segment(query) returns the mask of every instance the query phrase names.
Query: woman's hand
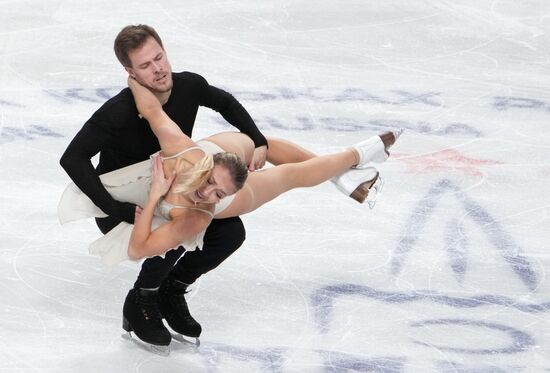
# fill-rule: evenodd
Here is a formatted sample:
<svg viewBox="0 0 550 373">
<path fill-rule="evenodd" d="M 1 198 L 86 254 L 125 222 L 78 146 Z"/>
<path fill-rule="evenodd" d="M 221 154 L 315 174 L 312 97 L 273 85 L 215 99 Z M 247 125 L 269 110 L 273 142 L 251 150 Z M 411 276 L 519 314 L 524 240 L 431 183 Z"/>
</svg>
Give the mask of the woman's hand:
<svg viewBox="0 0 550 373">
<path fill-rule="evenodd" d="M 152 171 L 151 180 L 151 186 L 150 197 L 152 198 L 159 199 L 166 194 L 169 190 L 176 176 L 175 169 L 167 178 L 165 175 L 161 158 L 158 154 L 153 157 Z"/>
</svg>

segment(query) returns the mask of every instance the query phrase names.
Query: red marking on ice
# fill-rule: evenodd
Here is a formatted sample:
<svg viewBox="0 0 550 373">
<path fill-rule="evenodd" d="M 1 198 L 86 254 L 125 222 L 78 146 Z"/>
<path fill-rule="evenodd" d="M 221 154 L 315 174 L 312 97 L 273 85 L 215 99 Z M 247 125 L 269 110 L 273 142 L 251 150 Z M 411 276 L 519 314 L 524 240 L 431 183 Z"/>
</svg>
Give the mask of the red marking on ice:
<svg viewBox="0 0 550 373">
<path fill-rule="evenodd" d="M 449 173 L 453 173 L 460 172 L 466 175 L 475 176 L 482 176 L 481 166 L 503 164 L 503 162 L 494 160 L 468 157 L 453 149 L 447 149 L 441 151 L 417 156 L 413 155 L 399 154 L 397 159 L 405 163 L 408 168 L 407 172 L 414 173 L 442 172 Z"/>
</svg>

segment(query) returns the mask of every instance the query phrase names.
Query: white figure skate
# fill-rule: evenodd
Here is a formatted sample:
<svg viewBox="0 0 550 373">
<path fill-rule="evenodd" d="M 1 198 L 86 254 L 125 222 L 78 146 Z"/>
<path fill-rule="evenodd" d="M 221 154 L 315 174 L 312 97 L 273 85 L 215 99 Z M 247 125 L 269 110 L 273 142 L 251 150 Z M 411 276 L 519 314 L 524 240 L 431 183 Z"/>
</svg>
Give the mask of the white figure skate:
<svg viewBox="0 0 550 373">
<path fill-rule="evenodd" d="M 384 182 L 378 171 L 373 167 L 367 167 L 369 168 L 357 169 L 352 169 L 336 177 L 331 180 L 341 192 L 352 198 L 361 204 L 366 201 L 370 209 L 374 208 L 378 196 L 382 190 Z"/>
<path fill-rule="evenodd" d="M 368 163 L 372 162 L 381 163 L 387 160 L 389 156 L 389 150 L 395 143 L 402 133 L 403 129 L 385 132 L 379 135 L 371 137 L 368 139 L 358 143 L 353 146 L 359 155 L 359 163 L 353 167 L 355 168 L 365 168 Z"/>
</svg>

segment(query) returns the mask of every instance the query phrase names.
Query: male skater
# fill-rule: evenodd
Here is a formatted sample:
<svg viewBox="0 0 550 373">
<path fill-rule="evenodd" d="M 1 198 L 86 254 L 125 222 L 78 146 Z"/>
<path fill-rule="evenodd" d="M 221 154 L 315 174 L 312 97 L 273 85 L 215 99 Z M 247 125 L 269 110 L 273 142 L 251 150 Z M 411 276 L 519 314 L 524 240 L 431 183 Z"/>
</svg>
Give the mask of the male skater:
<svg viewBox="0 0 550 373">
<path fill-rule="evenodd" d="M 202 330 L 200 324 L 191 316 L 184 296 L 188 286 L 203 274 L 215 268 L 241 246 L 245 238 L 245 229 L 239 217 L 221 220 L 213 220 L 205 234 L 203 249 L 187 252 L 183 247 L 167 252 L 165 258 L 155 257 L 145 260 L 133 287 L 128 293 L 123 308 L 123 326 L 125 330 L 134 332 L 142 341 L 155 345 L 165 346 L 171 343 L 171 334 L 161 321 L 163 317 L 175 332 L 188 336 L 198 338 Z M 104 234 L 123 221 L 133 224 L 137 206 L 113 199 L 100 182 L 99 175 L 147 159 L 151 154 L 160 150 L 160 146 L 147 121 L 139 116 L 130 90 L 126 88 L 101 106 L 84 125 L 71 142 L 62 156 L 60 163 L 73 181 L 108 217 L 95 220 L 99 228 Z M 202 76 L 188 72 L 173 73 L 160 37 L 152 27 L 145 25 L 130 25 L 123 28 L 115 39 L 114 48 L 116 56 L 130 76 L 151 90 L 163 105 L 164 110 L 190 138 L 199 106 L 206 106 L 218 112 L 230 123 L 253 140 L 256 148 L 250 167 L 251 172 L 264 166 L 268 143 L 248 113 L 232 95 L 211 85 Z M 101 155 L 96 169 L 92 166 L 91 159 L 97 152 Z"/>
</svg>

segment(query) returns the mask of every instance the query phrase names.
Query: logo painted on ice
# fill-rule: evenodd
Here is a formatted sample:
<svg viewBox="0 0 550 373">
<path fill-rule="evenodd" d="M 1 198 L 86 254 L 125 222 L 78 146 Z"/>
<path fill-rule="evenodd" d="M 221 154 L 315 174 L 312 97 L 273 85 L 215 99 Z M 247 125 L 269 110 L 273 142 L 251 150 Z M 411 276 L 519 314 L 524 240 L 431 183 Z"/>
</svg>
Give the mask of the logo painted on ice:
<svg viewBox="0 0 550 373">
<path fill-rule="evenodd" d="M 44 90 L 48 95 L 64 103 L 70 103 L 77 101 L 95 103 L 100 103 L 111 98 L 123 88 L 121 87 L 114 86 L 108 87 L 94 89 L 76 88 L 72 88 L 60 90 Z"/>
<path fill-rule="evenodd" d="M 357 120 L 339 117 L 321 117 L 313 119 L 308 116 L 298 116 L 288 120 L 282 120 L 278 117 L 253 115 L 256 123 L 260 129 L 265 130 L 271 129 L 284 130 L 307 131 L 323 130 L 338 132 L 381 131 L 389 129 L 404 128 L 418 133 L 436 135 L 481 137 L 482 133 L 472 125 L 460 122 L 440 123 L 431 123 L 423 121 L 415 121 L 379 119 Z M 443 106 L 443 100 L 440 92 L 415 92 L 403 90 L 393 90 L 385 95 L 377 95 L 360 88 L 345 88 L 335 92 L 331 92 L 315 87 L 300 89 L 285 87 L 274 87 L 259 91 L 242 91 L 227 89 L 236 95 L 241 102 L 271 102 L 303 99 L 325 103 L 352 103 L 363 102 L 371 104 L 398 106 L 419 105 L 431 107 L 438 107 Z M 47 94 L 55 99 L 67 104 L 76 102 L 93 103 L 101 103 L 110 98 L 124 87 L 112 86 L 101 88 L 72 88 L 57 90 L 45 90 Z M 224 127 L 231 127 L 225 120 L 216 115 L 212 117 L 213 121 Z"/>
<path fill-rule="evenodd" d="M 298 116 L 289 120 L 283 120 L 277 117 L 267 116 L 255 116 L 254 120 L 261 130 L 267 130 L 272 129 L 279 130 L 302 131 L 320 131 L 347 132 L 374 131 L 378 132 L 400 128 L 419 133 L 440 136 L 459 136 L 480 137 L 484 134 L 473 126 L 468 124 L 457 122 L 452 122 L 447 124 L 435 123 L 431 123 L 423 121 L 413 121 L 382 119 L 356 120 L 348 118 L 336 117 L 325 117 L 315 118 Z M 211 120 L 223 127 L 232 128 L 224 119 L 218 116 L 212 116 Z"/>
<path fill-rule="evenodd" d="M 504 162 L 487 159 L 473 158 L 469 157 L 454 149 L 446 149 L 444 150 L 427 154 L 410 156 L 405 154 L 393 154 L 394 158 L 397 155 L 398 159 L 406 164 L 408 169 L 407 172 L 418 174 L 419 173 L 439 171 L 456 173 L 459 172 L 469 176 L 480 176 L 484 175 L 480 168 L 482 166 L 500 165 Z"/>
<path fill-rule="evenodd" d="M 543 111 L 550 112 L 550 104 L 546 102 L 539 99 L 527 98 L 523 97 L 505 96 L 496 96 L 494 98 L 493 107 L 497 110 L 502 111 L 512 109 L 542 110 Z"/>
<path fill-rule="evenodd" d="M 468 213 L 469 218 L 479 227 L 492 245 L 512 269 L 521 283 L 531 291 L 536 289 L 538 282 L 537 274 L 527 259 L 523 257 L 521 248 L 491 214 L 449 180 L 443 179 L 434 184 L 413 209 L 394 250 L 391 265 L 392 274 L 396 276 L 402 271 L 408 254 L 415 248 L 418 239 L 441 198 L 447 194 L 455 196 Z M 428 301 L 456 309 L 470 309 L 484 307 L 489 305 L 500 306 L 531 314 L 544 313 L 550 311 L 550 302 L 541 303 L 523 302 L 509 297 L 490 294 L 470 296 L 451 296 L 434 290 L 386 291 L 363 285 L 345 283 L 326 286 L 315 291 L 311 297 L 311 303 L 315 313 L 316 324 L 321 333 L 327 333 L 334 316 L 335 302 L 341 297 L 363 297 L 387 304 L 394 305 Z M 418 345 L 453 353 L 482 355 L 505 354 L 512 354 L 530 350 L 536 345 L 536 341 L 528 332 L 497 322 L 451 317 L 437 319 L 421 320 L 408 323 L 409 328 L 428 328 L 432 331 L 439 326 L 444 330 L 451 328 L 460 328 L 466 332 L 477 331 L 483 334 L 490 333 L 501 336 L 500 341 L 492 346 L 472 345 L 459 346 L 413 338 L 412 342 Z M 451 260 L 450 266 L 458 281 L 462 282 L 468 266 L 464 245 L 468 244 L 463 239 L 456 241 L 456 229 L 457 219 L 451 219 L 446 237 L 448 254 Z M 447 364 L 438 363 L 442 368 L 460 371 L 462 365 L 448 360 Z M 491 372 L 498 367 L 476 367 L 476 372 Z M 400 362 L 393 360 L 392 365 Z"/>
<path fill-rule="evenodd" d="M 30 125 L 23 128 L 7 126 L 0 129 L 0 144 L 14 141 L 19 140 L 33 140 L 39 137 L 45 137 L 62 138 L 62 135 L 44 126 L 40 125 Z"/>
<path fill-rule="evenodd" d="M 537 286 L 537 275 L 528 260 L 521 255 L 522 250 L 492 215 L 475 201 L 469 197 L 448 179 L 442 179 L 433 186 L 414 208 L 394 251 L 391 264 L 392 268 L 392 274 L 397 275 L 401 270 L 408 253 L 414 249 L 420 232 L 422 232 L 438 203 L 445 194 L 455 196 L 462 204 L 469 218 L 479 226 L 490 242 L 499 252 L 503 258 L 511 267 L 519 278 L 529 290 L 535 290 Z M 450 233 L 447 237 L 449 254 L 452 262 L 451 267 L 460 281 L 467 267 L 465 252 L 465 240 L 460 241 L 454 240 L 454 227 L 453 223 L 449 227 Z"/>
</svg>

